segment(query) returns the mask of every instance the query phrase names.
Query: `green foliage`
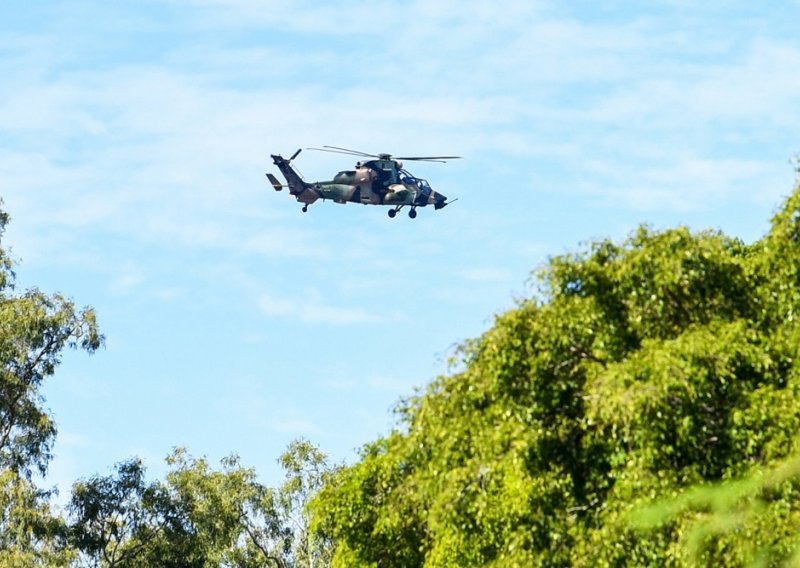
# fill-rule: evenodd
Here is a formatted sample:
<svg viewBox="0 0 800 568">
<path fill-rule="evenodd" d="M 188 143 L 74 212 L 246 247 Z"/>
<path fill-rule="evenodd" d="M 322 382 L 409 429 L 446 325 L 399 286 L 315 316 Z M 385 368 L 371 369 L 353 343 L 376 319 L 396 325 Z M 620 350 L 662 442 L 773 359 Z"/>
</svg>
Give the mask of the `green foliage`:
<svg viewBox="0 0 800 568">
<path fill-rule="evenodd" d="M 70 543 L 80 552 L 85 563 L 93 566 L 124 567 L 260 566 L 273 557 L 280 566 L 284 554 L 288 551 L 288 536 L 275 513 L 273 493 L 257 482 L 252 469 L 242 467 L 235 457 L 224 459 L 220 470 L 211 469 L 206 460 L 192 458 L 179 448 L 167 459 L 170 469 L 165 481 L 146 482 L 144 469 L 139 459 L 117 464 L 115 475 L 94 477 L 74 484 L 70 506 Z"/>
<path fill-rule="evenodd" d="M 278 460 L 285 473 L 285 480 L 277 492 L 278 516 L 286 526 L 285 530 L 293 535 L 291 550 L 292 563 L 296 566 L 323 567 L 330 564 L 332 550 L 330 541 L 310 531 L 310 519 L 309 502 L 332 477 L 336 469 L 328 463 L 327 456 L 306 439 L 299 439 L 290 443 L 287 449 Z"/>
<path fill-rule="evenodd" d="M 657 529 L 668 523 L 680 527 L 681 545 L 690 563 L 708 565 L 763 566 L 781 564 L 799 565 L 800 561 L 800 541 L 796 532 L 800 522 L 800 458 L 794 457 L 787 460 L 782 460 L 768 468 L 758 467 L 746 477 L 713 485 L 699 485 L 686 490 L 676 497 L 660 501 L 650 506 L 632 513 L 630 520 L 635 527 L 645 531 Z"/>
<path fill-rule="evenodd" d="M 157 542 L 166 535 L 175 542 L 174 533 L 181 533 L 182 527 L 173 514 L 171 502 L 165 489 L 159 485 L 146 483 L 142 463 L 137 460 L 131 460 L 117 465 L 116 476 L 96 477 L 76 483 L 73 488 L 69 509 L 73 521 L 70 527 L 70 542 L 91 565 L 116 566 L 129 566 L 140 565 L 140 559 L 147 556 L 153 548 L 157 548 Z"/>
<path fill-rule="evenodd" d="M 63 523 L 51 515 L 47 502 L 49 495 L 35 488 L 31 480 L 33 472 L 45 473 L 51 456 L 50 452 L 56 433 L 55 424 L 43 405 L 42 384 L 55 372 L 65 348 L 81 348 L 91 353 L 101 346 L 103 339 L 98 330 L 92 309 L 76 310 L 73 303 L 59 294 L 48 295 L 36 289 L 16 292 L 12 261 L 4 249 L 0 250 L 0 566 L 64 566 L 71 555 L 63 547 Z M 0 209 L 0 238 L 8 221 L 8 215 Z"/>
<path fill-rule="evenodd" d="M 197 566 L 238 566 L 287 565 L 293 535 L 286 527 L 280 512 L 275 491 L 259 483 L 254 470 L 241 465 L 238 458 L 234 456 L 223 459 L 220 470 L 212 470 L 206 460 L 190 458 L 185 451 L 178 449 L 167 460 L 172 467 L 165 480 L 178 516 L 183 516 L 190 540 L 185 547 L 188 553 L 202 557 L 203 561 Z M 161 552 L 153 561 L 163 562 L 163 555 L 171 550 L 174 546 Z M 181 558 L 185 562 L 186 554 Z"/>
<path fill-rule="evenodd" d="M 225 458 L 216 470 L 204 458 L 191 458 L 184 449 L 176 449 L 167 459 L 169 470 L 164 481 L 146 481 L 144 468 L 138 459 L 118 464 L 114 475 L 96 476 L 74 484 L 69 509 L 69 540 L 85 565 L 108 567 L 205 567 L 228 566 L 240 568 L 271 566 L 282 568 L 305 566 L 321 568 L 329 564 L 330 551 L 325 540 L 309 534 L 306 505 L 333 471 L 327 464 L 327 457 L 306 440 L 296 440 L 279 459 L 287 475 L 283 484 L 277 491 L 258 483 L 254 469 L 243 467 L 236 456 Z"/>
<path fill-rule="evenodd" d="M 62 519 L 53 515 L 48 504 L 48 494 L 37 489 L 28 479 L 9 469 L 0 470 L 0 566 L 12 568 L 28 568 L 34 566 L 45 566 L 49 567 L 66 566 L 75 555 L 65 546 L 66 528 Z"/>
<path fill-rule="evenodd" d="M 583 252 L 556 257 L 535 273 L 536 294 L 497 318 L 491 330 L 460 347 L 461 370 L 436 379 L 424 393 L 400 403 L 398 429 L 364 448 L 359 462 L 338 472 L 312 504 L 314 531 L 336 544 L 333 566 L 569 566 L 691 565 L 700 558 L 707 565 L 738 565 L 751 559 L 787 559 L 797 541 L 796 484 L 792 478 L 761 487 L 757 514 L 725 526 L 730 509 L 678 507 L 679 513 L 645 531 L 630 520 L 632 512 L 680 495 L 694 486 L 752 487 L 732 480 L 766 470 L 796 453 L 800 426 L 800 368 L 798 364 L 800 287 L 800 187 L 775 216 L 770 234 L 751 246 L 713 231 L 693 233 L 684 227 L 657 232 L 643 226 L 620 245 L 606 240 L 588 245 Z M 753 489 L 735 503 L 755 502 Z"/>
</svg>

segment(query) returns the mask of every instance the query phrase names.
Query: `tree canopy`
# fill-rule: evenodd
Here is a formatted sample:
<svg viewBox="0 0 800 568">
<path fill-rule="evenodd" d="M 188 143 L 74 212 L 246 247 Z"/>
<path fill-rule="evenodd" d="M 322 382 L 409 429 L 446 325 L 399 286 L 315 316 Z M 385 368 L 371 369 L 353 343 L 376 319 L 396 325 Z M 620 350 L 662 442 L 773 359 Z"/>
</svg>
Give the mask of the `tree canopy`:
<svg viewBox="0 0 800 568">
<path fill-rule="evenodd" d="M 775 215 L 768 235 L 750 245 L 713 230 L 639 228 L 621 244 L 606 240 L 586 244 L 580 252 L 553 257 L 534 274 L 532 296 L 496 318 L 490 330 L 457 349 L 458 367 L 399 405 L 396 430 L 365 447 L 358 462 L 340 471 L 313 503 L 314 529 L 336 544 L 333 566 L 510 566 L 734 565 L 757 561 L 780 562 L 790 558 L 798 544 L 800 480 L 792 467 L 800 438 L 800 327 L 800 186 Z M 650 510 L 645 522 L 635 515 Z"/>
<path fill-rule="evenodd" d="M 91 353 L 101 347 L 103 339 L 97 328 L 94 311 L 89 308 L 77 310 L 73 302 L 59 294 L 46 294 L 35 288 L 19 292 L 16 288 L 12 261 L 5 250 L 0 248 L 0 374 L 0 564 L 6 566 L 61 565 L 70 557 L 63 549 L 63 521 L 51 514 L 47 499 L 48 494 L 36 488 L 30 479 L 34 472 L 45 474 L 51 456 L 50 452 L 56 433 L 56 425 L 44 407 L 41 392 L 42 383 L 54 373 L 66 348 L 81 348 Z M 0 239 L 8 221 L 8 215 L 0 209 Z"/>
</svg>

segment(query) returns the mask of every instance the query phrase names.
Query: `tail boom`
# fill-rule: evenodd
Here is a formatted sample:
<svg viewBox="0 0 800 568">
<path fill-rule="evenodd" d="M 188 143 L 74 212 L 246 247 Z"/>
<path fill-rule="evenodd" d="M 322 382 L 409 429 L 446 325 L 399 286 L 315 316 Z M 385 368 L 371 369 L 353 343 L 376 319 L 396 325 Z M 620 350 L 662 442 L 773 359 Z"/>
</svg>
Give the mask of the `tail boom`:
<svg viewBox="0 0 800 568">
<path fill-rule="evenodd" d="M 271 173 L 266 175 L 276 191 L 280 191 L 284 187 L 288 187 L 290 194 L 294 196 L 297 200 L 306 204 L 310 204 L 314 202 L 319 198 L 319 194 L 314 190 L 312 185 L 304 181 L 298 172 L 291 166 L 291 162 L 294 157 L 286 159 L 279 155 L 271 155 L 273 161 L 287 181 L 286 185 L 281 184 Z"/>
</svg>

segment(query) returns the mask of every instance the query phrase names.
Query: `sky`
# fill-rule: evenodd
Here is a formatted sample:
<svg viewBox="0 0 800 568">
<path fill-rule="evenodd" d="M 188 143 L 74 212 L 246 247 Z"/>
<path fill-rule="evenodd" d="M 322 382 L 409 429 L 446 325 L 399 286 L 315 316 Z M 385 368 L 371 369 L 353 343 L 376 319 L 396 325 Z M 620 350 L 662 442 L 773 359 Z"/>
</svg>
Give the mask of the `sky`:
<svg viewBox="0 0 800 568">
<path fill-rule="evenodd" d="M 795 184 L 800 125 L 800 2 L 580 1 L 341 0 L 336 2 L 249 0 L 74 0 L 69 2 L 7 0 L 0 5 L 0 194 L 11 221 L 1 242 L 17 261 L 18 289 L 37 287 L 95 308 L 107 345 L 94 355 L 69 351 L 43 393 L 59 429 L 48 481 L 65 491 L 77 479 L 110 472 L 114 463 L 139 455 L 154 476 L 164 472 L 163 458 L 177 445 L 214 462 L 234 452 L 270 486 L 281 482 L 277 456 L 297 437 L 309 438 L 336 462 L 353 462 L 361 446 L 392 430 L 394 405 L 445 372 L 456 345 L 489 329 L 495 316 L 532 292 L 530 273 L 552 256 L 576 250 L 597 239 L 621 240 L 643 222 L 660 230 L 681 224 L 696 230 L 714 228 L 752 243 L 767 231 L 770 217 Z M 307 180 L 323 180 L 355 165 L 353 157 L 306 150 L 323 144 L 398 155 L 459 155 L 447 164 L 407 163 L 406 167 L 456 203 L 438 212 L 426 207 L 413 221 L 403 213 L 389 220 L 384 207 L 316 203 L 305 214 L 292 198 L 271 188 L 264 173 L 279 174 L 268 155 L 304 149 L 294 163 Z"/>
</svg>

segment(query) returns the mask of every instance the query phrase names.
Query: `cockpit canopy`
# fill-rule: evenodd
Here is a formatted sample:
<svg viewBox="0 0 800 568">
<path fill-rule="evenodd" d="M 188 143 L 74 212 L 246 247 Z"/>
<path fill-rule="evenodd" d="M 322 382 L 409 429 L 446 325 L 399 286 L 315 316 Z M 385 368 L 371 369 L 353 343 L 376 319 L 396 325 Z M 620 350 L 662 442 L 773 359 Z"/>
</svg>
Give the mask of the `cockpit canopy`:
<svg viewBox="0 0 800 568">
<path fill-rule="evenodd" d="M 402 169 L 400 171 L 400 181 L 405 184 L 414 186 L 418 187 L 421 192 L 425 195 L 429 195 L 432 191 L 430 184 L 425 179 L 416 177 L 406 170 Z"/>
</svg>

